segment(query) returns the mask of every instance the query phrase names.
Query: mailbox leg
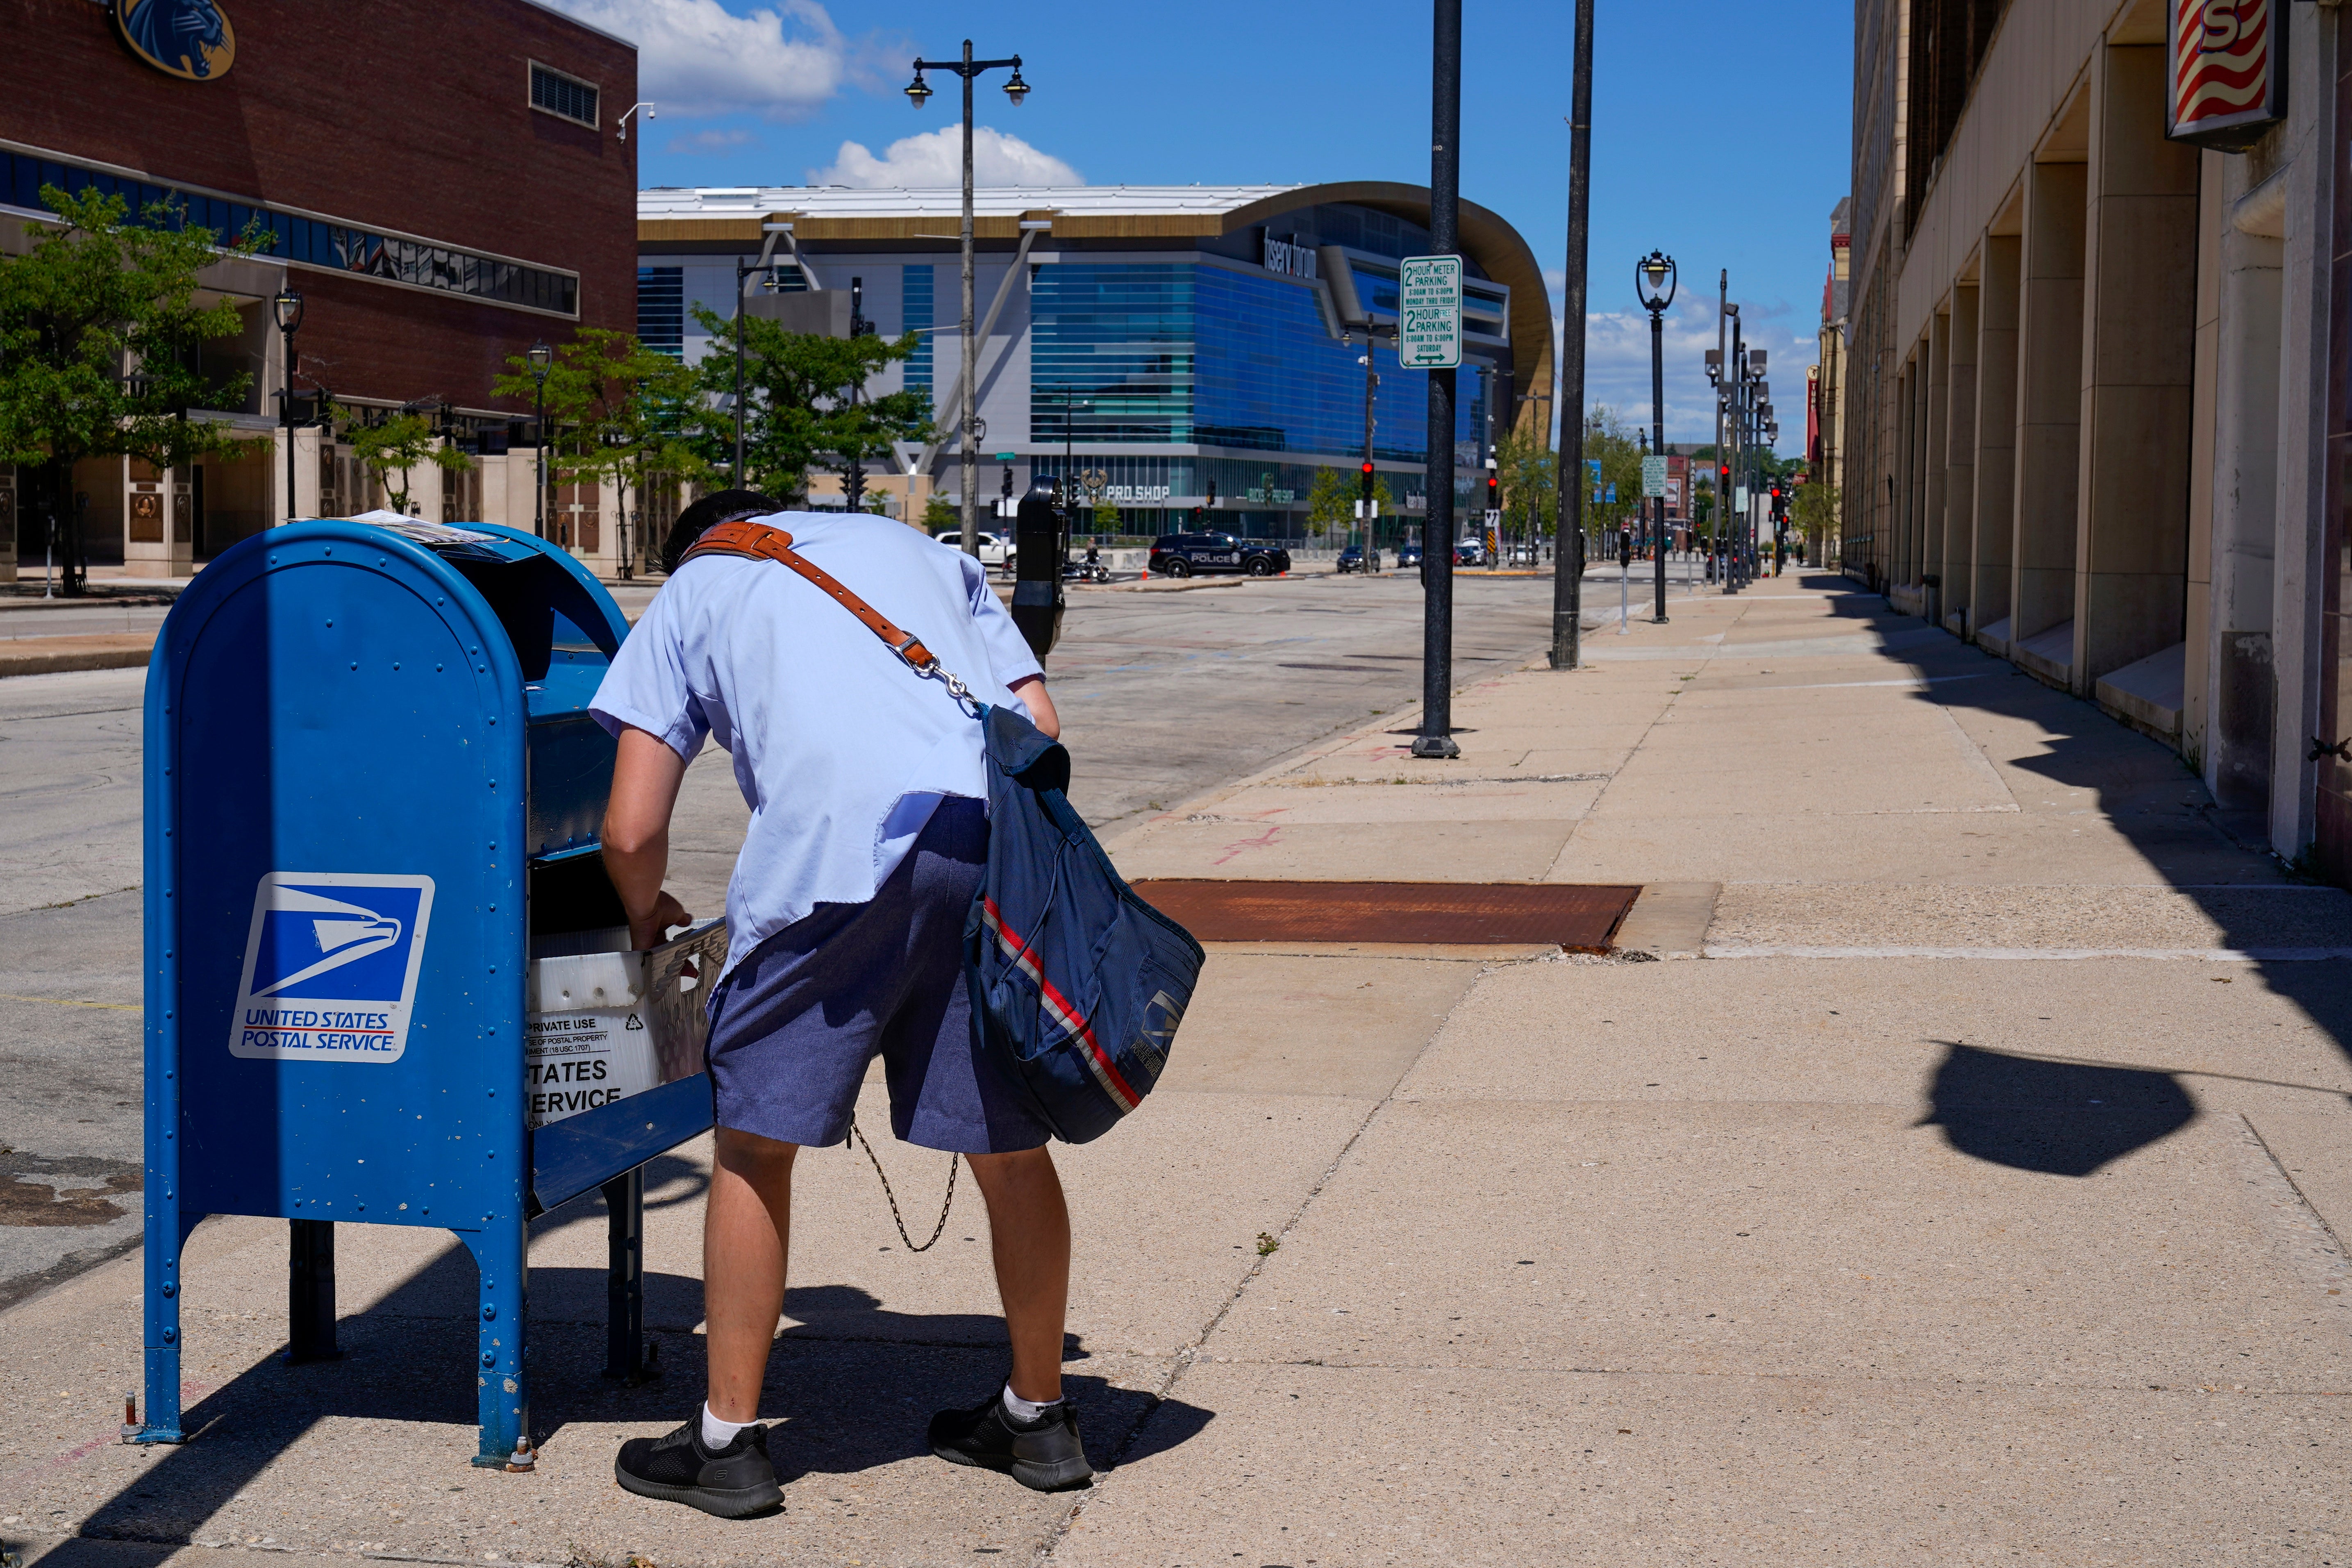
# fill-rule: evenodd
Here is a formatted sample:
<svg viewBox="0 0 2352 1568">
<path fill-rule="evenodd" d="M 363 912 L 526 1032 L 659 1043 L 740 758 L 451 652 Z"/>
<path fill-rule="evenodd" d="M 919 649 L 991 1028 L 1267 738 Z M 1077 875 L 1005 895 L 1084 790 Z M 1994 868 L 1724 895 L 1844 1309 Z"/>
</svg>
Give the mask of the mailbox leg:
<svg viewBox="0 0 2352 1568">
<path fill-rule="evenodd" d="M 479 1311 L 477 1366 L 480 1447 L 471 1463 L 479 1468 L 505 1469 L 529 1439 L 529 1392 L 526 1352 L 527 1231 L 520 1215 L 493 1219 L 479 1231 L 461 1233 L 475 1255 L 479 1271 Z"/>
<path fill-rule="evenodd" d="M 634 1385 L 646 1382 L 654 1374 L 646 1363 L 644 1331 L 644 1168 L 637 1167 L 603 1184 L 601 1189 L 608 1211 L 607 1358 L 603 1375 Z"/>
<path fill-rule="evenodd" d="M 343 1354 L 338 1348 L 334 1255 L 334 1222 L 320 1220 L 296 1219 L 290 1221 L 289 1293 L 289 1343 L 284 1357 L 289 1363 L 337 1360 Z"/>
<path fill-rule="evenodd" d="M 147 1250 L 143 1383 L 145 1391 L 143 1424 L 134 1431 L 126 1433 L 126 1441 L 141 1444 L 184 1442 L 180 1329 L 180 1263 L 187 1237 L 204 1215 L 184 1215 L 176 1201 L 175 1188 L 164 1188 L 161 1198 L 151 1181 L 147 1208 L 148 1237 L 168 1238 L 151 1244 Z"/>
</svg>

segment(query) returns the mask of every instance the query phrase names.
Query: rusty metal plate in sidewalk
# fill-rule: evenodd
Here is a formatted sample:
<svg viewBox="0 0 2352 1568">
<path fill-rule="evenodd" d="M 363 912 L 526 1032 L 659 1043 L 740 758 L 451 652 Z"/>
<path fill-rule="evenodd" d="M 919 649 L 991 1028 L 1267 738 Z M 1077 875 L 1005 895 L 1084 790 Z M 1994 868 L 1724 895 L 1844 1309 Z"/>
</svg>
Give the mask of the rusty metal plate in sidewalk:
<svg viewBox="0 0 2352 1568">
<path fill-rule="evenodd" d="M 1137 893 L 1204 942 L 1373 942 L 1441 945 L 1555 944 L 1568 952 L 1606 953 L 1617 928 L 1641 891 L 1640 886 L 1157 879 L 1133 883 Z"/>
</svg>

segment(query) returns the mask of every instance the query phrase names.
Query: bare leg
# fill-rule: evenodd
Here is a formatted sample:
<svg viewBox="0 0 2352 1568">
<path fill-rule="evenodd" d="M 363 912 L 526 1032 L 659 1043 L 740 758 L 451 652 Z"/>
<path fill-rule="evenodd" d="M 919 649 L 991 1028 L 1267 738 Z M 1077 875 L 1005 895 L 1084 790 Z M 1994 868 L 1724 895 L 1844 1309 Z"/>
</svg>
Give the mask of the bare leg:
<svg viewBox="0 0 2352 1568">
<path fill-rule="evenodd" d="M 716 1159 L 706 1210 L 704 1257 L 709 1407 L 717 1418 L 746 1424 L 756 1419 L 759 1395 L 782 1307 L 785 1285 L 793 1164 L 799 1146 L 722 1127 L 715 1131 Z"/>
<path fill-rule="evenodd" d="M 1072 1243 L 1064 1194 L 1047 1148 L 1019 1152 L 966 1156 L 989 1210 L 993 1260 L 1013 1351 L 1010 1385 L 1019 1397 L 1044 1405 L 1062 1397 L 1060 1373 Z"/>
</svg>

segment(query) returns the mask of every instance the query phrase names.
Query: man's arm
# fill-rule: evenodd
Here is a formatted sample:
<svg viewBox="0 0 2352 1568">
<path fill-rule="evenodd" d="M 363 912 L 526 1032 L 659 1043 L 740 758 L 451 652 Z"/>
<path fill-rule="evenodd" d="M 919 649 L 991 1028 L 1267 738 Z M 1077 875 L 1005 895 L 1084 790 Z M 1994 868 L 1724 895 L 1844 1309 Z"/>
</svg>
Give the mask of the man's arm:
<svg viewBox="0 0 2352 1568">
<path fill-rule="evenodd" d="M 1057 711 L 1048 693 L 1043 675 L 1032 675 L 1013 683 L 1009 689 L 1029 710 L 1035 727 L 1050 740 L 1058 740 L 1060 727 Z"/>
<path fill-rule="evenodd" d="M 633 949 L 647 950 L 661 942 L 670 927 L 688 925 L 692 918 L 675 897 L 664 890 L 669 824 L 687 763 L 660 738 L 632 726 L 622 730 L 602 838 L 604 864 L 627 913 Z"/>
</svg>

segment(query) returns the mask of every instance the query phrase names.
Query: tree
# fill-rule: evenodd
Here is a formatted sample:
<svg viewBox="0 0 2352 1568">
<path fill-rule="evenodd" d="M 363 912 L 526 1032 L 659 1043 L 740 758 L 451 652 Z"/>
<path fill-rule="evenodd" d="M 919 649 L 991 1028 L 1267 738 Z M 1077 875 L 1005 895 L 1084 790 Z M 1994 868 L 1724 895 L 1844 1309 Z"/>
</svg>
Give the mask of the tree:
<svg viewBox="0 0 2352 1568">
<path fill-rule="evenodd" d="M 851 395 L 885 365 L 908 359 L 920 342 L 913 331 L 892 342 L 870 333 L 852 339 L 790 332 L 773 321 L 747 316 L 743 321 L 746 484 L 783 499 L 804 499 L 811 468 L 845 473 L 849 466 L 889 455 L 898 443 L 921 441 L 931 434 L 933 418 L 929 391 L 919 388 L 871 397 Z M 734 438 L 735 321 L 698 306 L 694 316 L 712 339 L 710 351 L 697 367 L 698 415 L 690 444 L 706 463 L 716 468 L 731 464 Z"/>
<path fill-rule="evenodd" d="M 1120 532 L 1121 520 L 1119 510 L 1116 503 L 1106 497 L 1098 499 L 1094 509 L 1093 518 L 1097 533 L 1115 536 Z"/>
<path fill-rule="evenodd" d="M 356 421 L 352 411 L 338 407 L 335 413 L 338 423 L 347 423 L 345 437 L 358 459 L 385 490 L 394 511 L 409 514 L 409 474 L 419 463 L 429 463 L 445 470 L 464 470 L 474 467 L 472 459 L 445 440 L 429 419 L 420 414 L 402 411 L 371 424 Z"/>
<path fill-rule="evenodd" d="M 526 354 L 513 354 L 493 387 L 499 395 L 518 399 L 542 397 L 547 417 L 548 480 L 557 484 L 614 481 L 632 527 L 624 565 L 652 564 L 656 542 L 646 538 L 642 525 L 646 490 L 656 482 L 707 479 L 711 468 L 695 446 L 699 404 L 698 372 L 645 345 L 632 334 L 609 329 L 583 327 L 553 352 L 542 393 Z"/>
<path fill-rule="evenodd" d="M 1836 488 L 1822 481 L 1800 484 L 1794 490 L 1790 510 L 1793 524 L 1803 531 L 1809 542 L 1808 559 L 1818 565 L 1829 561 L 1829 542 L 1838 532 L 1839 493 Z"/>
<path fill-rule="evenodd" d="M 934 493 L 927 502 L 924 517 L 924 528 L 935 534 L 945 531 L 961 529 L 961 515 L 958 508 L 940 494 Z"/>
<path fill-rule="evenodd" d="M 1592 486 L 1591 463 L 1601 464 L 1599 484 L 1606 496 L 1608 486 L 1614 485 L 1616 500 L 1586 505 L 1586 516 L 1596 531 L 1612 531 L 1638 515 L 1642 505 L 1641 450 L 1633 427 L 1627 425 L 1622 416 L 1605 405 L 1595 405 L 1589 413 L 1584 441 L 1587 489 Z"/>
<path fill-rule="evenodd" d="M 1308 531 L 1318 537 L 1334 525 L 1345 531 L 1357 527 L 1356 507 L 1361 497 L 1360 473 L 1330 468 L 1317 468 L 1308 496 Z M 1384 516 L 1394 513 L 1393 499 L 1384 476 L 1375 475 L 1374 496 Z"/>
<path fill-rule="evenodd" d="M 1558 515 L 1557 458 L 1542 435 L 1535 431 L 1513 431 L 1506 435 L 1497 450 L 1497 474 L 1503 510 L 1507 518 L 1515 518 L 1530 539 L 1551 533 Z"/>
<path fill-rule="evenodd" d="M 25 255 L 0 257 L 0 462 L 48 467 L 47 509 L 63 528 L 64 590 L 70 596 L 83 592 L 84 564 L 73 500 L 73 464 L 86 458 L 128 455 L 165 469 L 247 446 L 227 426 L 189 416 L 191 411 L 243 405 L 253 378 L 244 372 L 208 379 L 198 351 L 206 341 L 237 336 L 245 325 L 230 302 L 198 303 L 199 273 L 221 258 L 250 256 L 264 243 L 258 229 L 232 239 L 184 222 L 184 210 L 158 202 L 131 221 L 126 200 L 89 187 L 73 195 L 47 185 L 39 193 L 55 223 L 30 225 L 33 244 Z"/>
</svg>

